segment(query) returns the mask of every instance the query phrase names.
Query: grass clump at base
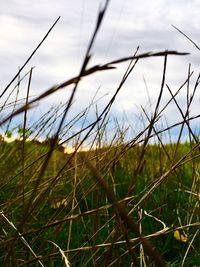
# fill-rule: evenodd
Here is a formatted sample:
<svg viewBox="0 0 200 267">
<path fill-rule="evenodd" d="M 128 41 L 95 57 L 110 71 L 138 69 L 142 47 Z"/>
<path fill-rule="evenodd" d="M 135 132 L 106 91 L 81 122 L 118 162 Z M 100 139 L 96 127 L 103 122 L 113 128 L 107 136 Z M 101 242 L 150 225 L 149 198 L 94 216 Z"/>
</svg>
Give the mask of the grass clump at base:
<svg viewBox="0 0 200 267">
<path fill-rule="evenodd" d="M 6 127 L 5 135 L 0 137 L 0 171 L 1 175 L 0 186 L 0 266 L 67 266 L 69 261 L 72 266 L 160 266 L 198 266 L 200 249 L 199 234 L 199 203 L 200 191 L 199 152 L 200 147 L 199 138 L 190 125 L 191 121 L 198 121 L 199 115 L 190 118 L 189 111 L 199 83 L 199 75 L 192 91 L 189 84 L 191 74 L 189 69 L 187 79 L 173 95 L 166 81 L 167 60 L 169 56 L 178 56 L 187 54 L 174 51 L 150 52 L 140 55 L 137 48 L 135 55 L 88 68 L 91 55 L 91 50 L 108 4 L 100 11 L 95 29 L 84 58 L 80 73 L 75 77 L 49 89 L 41 95 L 30 101 L 28 92 L 32 77 L 32 68 L 30 73 L 26 99 L 24 105 L 15 110 L 18 93 L 11 114 L 0 120 L 0 127 Z M 133 131 L 127 136 L 128 128 L 120 127 L 120 123 L 115 121 L 116 127 L 108 139 L 110 114 L 112 105 L 138 61 L 147 58 L 159 57 L 164 58 L 161 86 L 154 109 L 151 104 L 151 112 L 142 108 L 142 126 L 139 132 Z M 80 81 L 85 77 L 99 71 L 108 71 L 126 60 L 130 63 L 113 95 L 100 113 L 96 112 L 96 119 L 86 126 L 89 110 L 93 108 L 93 102 L 82 112 L 67 121 L 69 112 Z M 73 86 L 69 100 L 64 104 L 52 108 L 30 127 L 27 127 L 27 116 L 30 107 L 68 85 Z M 182 117 L 179 122 L 157 129 L 166 108 L 170 107 L 172 101 Z M 8 144 L 3 137 L 11 134 L 10 125 L 18 114 L 24 115 L 19 138 Z M 188 242 L 180 242 L 173 237 L 173 224 L 187 232 Z M 181 89 L 186 87 L 186 109 L 180 109 L 177 97 Z M 163 136 L 171 133 L 176 128 L 177 142 L 163 142 Z M 166 105 L 162 106 L 163 89 L 170 91 L 170 97 Z M 188 135 L 187 142 L 181 141 L 186 127 Z M 42 143 L 37 140 L 47 132 L 47 138 Z M 85 152 L 80 150 L 87 141 L 89 149 Z M 23 69 L 26 63 L 4 92 L 9 88 Z M 73 153 L 65 153 L 72 143 Z M 76 124 L 83 125 L 77 130 Z M 75 129 L 72 135 L 71 129 Z"/>
</svg>

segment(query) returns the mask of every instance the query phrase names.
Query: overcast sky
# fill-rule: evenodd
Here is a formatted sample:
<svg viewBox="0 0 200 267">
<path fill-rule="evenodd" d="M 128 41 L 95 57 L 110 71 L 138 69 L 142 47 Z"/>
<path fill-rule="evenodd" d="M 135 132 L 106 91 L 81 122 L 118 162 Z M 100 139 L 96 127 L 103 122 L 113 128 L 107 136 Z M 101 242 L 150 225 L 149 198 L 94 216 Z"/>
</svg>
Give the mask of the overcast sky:
<svg viewBox="0 0 200 267">
<path fill-rule="evenodd" d="M 52 86 L 78 75 L 86 49 L 94 28 L 98 12 L 104 1 L 96 0 L 61 0 L 57 1 L 49 0 L 36 0 L 32 1 L 22 0 L 0 0 L 0 62 L 1 66 L 0 79 L 0 86 L 2 91 L 44 36 L 57 17 L 62 17 L 25 69 L 21 75 L 25 74 L 30 68 L 34 66 L 30 95 L 35 96 Z M 104 20 L 93 49 L 93 56 L 90 64 L 102 63 L 125 56 L 131 56 L 139 45 L 139 53 L 151 51 L 155 52 L 167 49 L 190 53 L 190 56 L 170 56 L 168 62 L 166 81 L 174 93 L 183 82 L 187 77 L 189 62 L 194 73 L 193 83 L 198 76 L 200 51 L 183 36 L 171 26 L 174 25 L 186 34 L 200 46 L 200 39 L 199 31 L 200 27 L 200 1 L 172 0 L 139 1 L 133 0 L 111 0 Z M 112 109 L 112 114 L 121 120 L 122 114 L 126 113 L 129 123 L 142 104 L 144 107 L 147 102 L 147 92 L 144 80 L 145 78 L 151 100 L 154 104 L 159 91 L 162 76 L 163 58 L 152 58 L 139 61 L 134 71 L 118 96 Z M 89 105 L 95 93 L 99 89 L 96 99 L 100 98 L 97 108 L 102 109 L 117 88 L 127 64 L 122 64 L 118 69 L 94 75 L 83 80 L 75 97 L 75 101 L 72 109 L 73 115 L 78 113 Z M 55 103 L 63 102 L 67 100 L 71 91 L 67 88 L 49 98 L 37 107 L 34 114 L 39 117 Z M 199 93 L 198 91 L 191 111 L 193 116 L 199 113 Z M 177 110 L 173 105 L 167 111 L 166 115 L 169 119 L 176 120 L 174 114 L 179 115 Z M 20 97 L 26 96 L 27 78 L 20 86 Z M 186 101 L 186 90 L 180 94 L 179 101 L 184 108 Z M 3 103 L 13 88 L 14 83 L 1 101 Z M 94 111 L 89 114 L 88 123 L 95 118 Z M 169 99 L 169 94 L 165 88 L 164 100 Z M 10 97 L 15 99 L 15 93 Z"/>
</svg>

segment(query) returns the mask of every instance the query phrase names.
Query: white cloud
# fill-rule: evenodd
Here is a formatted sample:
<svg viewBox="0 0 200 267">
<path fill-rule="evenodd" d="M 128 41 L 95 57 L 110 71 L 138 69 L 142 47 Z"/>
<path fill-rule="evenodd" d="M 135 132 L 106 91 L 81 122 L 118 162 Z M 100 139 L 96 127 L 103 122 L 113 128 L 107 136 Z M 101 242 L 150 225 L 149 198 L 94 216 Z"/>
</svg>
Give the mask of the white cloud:
<svg viewBox="0 0 200 267">
<path fill-rule="evenodd" d="M 32 95 L 40 93 L 51 86 L 77 75 L 80 69 L 84 54 L 96 22 L 97 15 L 101 1 L 68 1 L 62 0 L 58 1 L 48 0 L 40 1 L 36 0 L 31 2 L 19 0 L 2 1 L 0 15 L 0 54 L 1 62 L 0 85 L 2 89 L 14 75 L 43 37 L 56 18 L 61 14 L 61 19 L 28 65 L 24 73 L 32 66 L 36 66 L 33 76 L 31 91 Z M 192 68 L 197 72 L 199 68 L 199 51 L 185 38 L 170 25 L 173 24 L 184 31 L 200 45 L 199 32 L 200 19 L 198 13 L 200 9 L 200 4 L 198 0 L 187 1 L 183 0 L 173 1 L 159 0 L 155 1 L 111 0 L 102 26 L 93 49 L 93 57 L 90 63 L 104 63 L 112 59 L 132 55 L 139 44 L 140 52 L 172 49 L 191 52 L 191 56 L 183 57 L 169 57 L 169 67 L 167 71 L 167 81 L 174 89 L 186 79 L 188 64 L 192 62 Z M 147 101 L 143 77 L 146 78 L 151 98 L 155 99 L 159 90 L 162 76 L 163 60 L 151 58 L 139 61 L 134 71 L 117 98 L 114 107 L 115 111 L 124 109 L 130 111 L 135 104 L 140 105 Z M 75 98 L 81 98 L 74 107 L 74 112 L 78 112 L 89 104 L 97 87 L 102 86 L 98 96 L 108 93 L 110 97 L 121 79 L 127 65 L 126 63 L 117 70 L 97 74 L 90 78 L 84 79 Z M 53 98 L 55 103 L 60 101 L 63 97 L 63 90 Z M 21 90 L 24 96 L 27 88 L 25 83 Z M 107 97 L 98 105 L 102 106 L 106 103 Z M 48 108 L 48 101 L 44 101 Z"/>
</svg>

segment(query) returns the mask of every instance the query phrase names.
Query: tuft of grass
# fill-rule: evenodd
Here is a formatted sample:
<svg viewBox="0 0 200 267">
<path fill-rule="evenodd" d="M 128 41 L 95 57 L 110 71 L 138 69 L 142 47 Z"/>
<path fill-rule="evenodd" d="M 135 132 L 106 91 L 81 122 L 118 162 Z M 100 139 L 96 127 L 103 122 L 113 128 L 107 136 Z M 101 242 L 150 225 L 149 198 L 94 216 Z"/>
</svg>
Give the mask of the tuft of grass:
<svg viewBox="0 0 200 267">
<path fill-rule="evenodd" d="M 192 89 L 189 82 L 192 74 L 189 66 L 187 78 L 174 94 L 166 82 L 166 74 L 168 56 L 178 56 L 187 54 L 174 51 L 151 52 L 139 54 L 137 49 L 133 56 L 126 57 L 88 68 L 91 55 L 91 50 L 101 25 L 109 0 L 100 13 L 79 74 L 65 82 L 50 88 L 34 99 L 30 99 L 29 93 L 32 77 L 32 69 L 27 74 L 29 78 L 26 99 L 18 99 L 18 88 L 23 77 L 19 77 L 35 51 L 4 90 L 5 95 L 18 77 L 17 85 L 11 91 L 1 109 L 3 113 L 10 107 L 10 113 L 1 119 L 0 124 L 6 130 L 0 139 L 0 171 L 1 175 L 0 188 L 0 262 L 2 266 L 64 266 L 100 266 L 198 266 L 200 246 L 199 237 L 199 206 L 200 190 L 199 155 L 200 147 L 198 134 L 193 130 L 191 123 L 199 119 L 199 115 L 191 117 L 189 112 L 199 85 L 199 75 Z M 158 56 L 163 58 L 162 82 L 155 106 L 150 102 L 151 110 L 142 106 L 138 124 L 142 124 L 140 132 L 133 131 L 129 135 L 132 125 L 125 127 L 125 122 L 114 121 L 115 128 L 110 132 L 111 109 L 116 98 L 139 61 L 145 58 L 153 59 Z M 97 107 L 98 101 L 95 96 L 87 108 L 67 120 L 79 83 L 84 77 L 97 72 L 113 69 L 119 64 L 126 61 L 130 62 L 117 88 L 100 113 Z M 68 101 L 53 107 L 34 122 L 28 123 L 29 110 L 33 105 L 69 85 L 74 86 Z M 181 118 L 179 122 L 165 126 L 162 120 L 163 112 L 174 103 Z M 172 223 L 187 232 L 188 242 L 178 242 L 173 236 Z M 179 106 L 178 97 L 183 88 L 187 88 L 186 103 L 184 109 Z M 22 124 L 12 128 L 15 119 L 18 114 L 23 114 Z M 87 124 L 89 111 L 94 109 L 96 117 L 93 122 Z M 177 141 L 166 143 L 165 138 L 171 141 L 171 132 L 175 128 L 177 133 Z M 169 91 L 169 98 L 166 104 L 162 104 L 164 88 Z M 183 142 L 184 129 L 188 129 L 188 140 Z M 6 103 L 15 92 L 15 102 Z M 11 136 L 17 136 L 16 140 L 11 140 Z M 82 126 L 77 131 L 77 124 Z M 82 150 L 85 145 L 88 151 Z M 73 148 L 70 154 L 68 148 Z M 23 103 L 20 108 L 18 103 Z"/>
</svg>

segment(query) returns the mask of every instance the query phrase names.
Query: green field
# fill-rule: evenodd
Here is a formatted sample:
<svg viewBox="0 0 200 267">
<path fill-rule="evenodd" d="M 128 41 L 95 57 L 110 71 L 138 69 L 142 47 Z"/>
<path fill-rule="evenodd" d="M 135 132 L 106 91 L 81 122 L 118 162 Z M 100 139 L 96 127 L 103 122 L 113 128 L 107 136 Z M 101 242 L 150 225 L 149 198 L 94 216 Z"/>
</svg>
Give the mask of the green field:
<svg viewBox="0 0 200 267">
<path fill-rule="evenodd" d="M 154 257 L 139 238 L 134 226 L 137 225 L 141 236 L 149 242 L 151 250 L 155 247 L 158 254 L 172 266 L 180 266 L 184 259 L 185 266 L 199 266 L 200 241 L 199 236 L 199 186 L 200 182 L 198 150 L 193 143 L 158 145 L 114 145 L 85 152 L 79 152 L 72 154 L 64 154 L 61 149 L 55 149 L 42 177 L 39 176 L 47 155 L 48 143 L 42 143 L 17 141 L 9 143 L 1 141 L 0 147 L 2 152 L 0 165 L 1 175 L 1 230 L 0 234 L 1 254 L 0 261 L 2 266 L 29 266 L 39 266 L 38 259 L 46 266 L 64 266 L 61 254 L 53 242 L 64 251 L 72 266 L 130 266 L 132 262 L 144 261 L 149 266 L 154 266 Z M 174 239 L 172 225 L 183 226 L 189 242 L 181 242 Z M 113 198 L 117 201 L 117 205 L 113 204 Z M 28 245 L 25 245 L 22 236 L 26 241 Z M 34 257 L 33 252 L 39 257 Z M 22 148 L 24 153 L 22 158 Z M 19 233 L 23 233 L 21 237 Z"/>
</svg>

